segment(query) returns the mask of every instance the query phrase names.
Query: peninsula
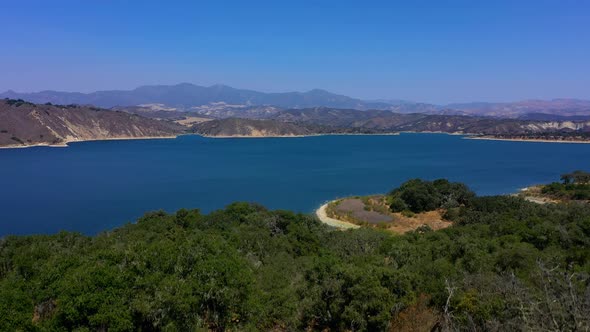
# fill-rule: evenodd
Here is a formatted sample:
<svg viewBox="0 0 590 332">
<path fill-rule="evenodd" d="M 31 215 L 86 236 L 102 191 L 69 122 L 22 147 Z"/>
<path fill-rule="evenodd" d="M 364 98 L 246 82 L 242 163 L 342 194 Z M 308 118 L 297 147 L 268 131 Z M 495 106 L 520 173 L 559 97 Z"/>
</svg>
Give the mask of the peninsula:
<svg viewBox="0 0 590 332">
<path fill-rule="evenodd" d="M 460 212 L 461 208 L 467 208 L 476 195 L 461 183 L 453 183 L 443 179 L 428 181 L 413 179 L 404 183 L 399 187 L 386 194 L 378 195 L 348 197 L 334 200 L 324 204 L 316 210 L 315 214 L 319 220 L 328 225 L 342 230 L 358 228 L 362 226 L 381 229 L 400 234 L 414 231 L 437 230 L 443 229 L 452 225 L 452 221 Z M 543 185 L 537 185 L 525 188 L 519 192 L 510 196 L 537 204 L 560 203 L 590 203 L 590 173 L 580 170 L 561 175 L 561 181 Z"/>
</svg>

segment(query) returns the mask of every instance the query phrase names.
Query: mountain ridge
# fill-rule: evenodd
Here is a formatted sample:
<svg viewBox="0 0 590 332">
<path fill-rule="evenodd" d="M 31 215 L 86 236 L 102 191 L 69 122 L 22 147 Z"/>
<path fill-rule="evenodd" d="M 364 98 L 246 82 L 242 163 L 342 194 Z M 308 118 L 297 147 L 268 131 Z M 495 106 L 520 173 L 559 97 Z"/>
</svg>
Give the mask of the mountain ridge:
<svg viewBox="0 0 590 332">
<path fill-rule="evenodd" d="M 389 104 L 377 102 L 369 102 L 359 99 L 333 93 L 320 89 L 314 89 L 304 92 L 278 92 L 268 93 L 245 89 L 239 89 L 224 85 L 218 84 L 206 87 L 189 83 L 182 83 L 174 85 L 151 85 L 141 86 L 131 90 L 107 90 L 88 93 L 55 91 L 51 90 L 29 93 L 20 93 L 10 90 L 0 94 L 0 98 L 22 99 L 36 103 L 77 104 L 84 105 L 88 104 L 100 107 L 133 106 L 141 104 L 160 103 L 172 106 L 180 106 L 186 108 L 205 105 L 216 102 L 225 102 L 229 104 L 260 105 L 271 105 L 288 108 L 301 108 L 317 106 L 342 107 L 352 107 L 361 109 L 389 107 Z"/>
<path fill-rule="evenodd" d="M 571 98 L 556 98 L 548 100 L 530 99 L 512 102 L 478 102 L 454 103 L 443 105 L 394 99 L 365 100 L 331 92 L 323 89 L 314 89 L 303 92 L 263 92 L 247 89 L 240 89 L 221 84 L 202 86 L 190 83 L 181 83 L 173 85 L 144 85 L 131 90 L 106 90 L 87 93 L 46 90 L 29 93 L 21 93 L 9 90 L 0 94 L 0 98 L 21 99 L 40 104 L 45 103 L 91 105 L 104 108 L 136 106 L 144 104 L 160 104 L 183 111 L 220 103 L 225 103 L 234 107 L 272 106 L 287 109 L 301 109 L 317 107 L 324 107 L 344 109 L 371 110 L 386 110 L 402 113 L 419 113 L 457 115 L 469 115 L 512 118 L 518 118 L 530 113 L 540 113 L 552 115 L 578 117 L 585 116 L 590 118 L 590 100 Z"/>
</svg>

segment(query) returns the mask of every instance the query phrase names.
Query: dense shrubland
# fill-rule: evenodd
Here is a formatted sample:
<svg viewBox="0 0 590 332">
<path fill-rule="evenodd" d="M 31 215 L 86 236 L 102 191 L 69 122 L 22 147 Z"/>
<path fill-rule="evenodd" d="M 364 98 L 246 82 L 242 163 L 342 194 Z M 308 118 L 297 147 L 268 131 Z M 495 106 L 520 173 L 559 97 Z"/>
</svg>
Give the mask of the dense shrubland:
<svg viewBox="0 0 590 332">
<path fill-rule="evenodd" d="M 459 207 L 468 203 L 475 195 L 468 187 L 461 183 L 450 182 L 445 179 L 439 179 L 432 181 L 426 181 L 419 179 L 413 179 L 404 183 L 399 187 L 390 192 L 388 196 L 391 212 L 400 212 L 408 210 L 414 213 L 417 213 L 439 209 L 450 209 Z"/>
<path fill-rule="evenodd" d="M 0 241 L 0 330 L 91 330 L 114 331 L 147 330 L 185 331 L 200 328 L 219 330 L 431 330 L 587 330 L 590 326 L 590 206 L 578 203 L 538 205 L 515 197 L 474 197 L 468 189 L 445 182 L 427 184 L 415 182 L 404 186 L 415 188 L 421 198 L 424 186 L 436 188 L 436 194 L 419 201 L 428 208 L 448 205 L 454 226 L 437 232 L 424 229 L 401 236 L 366 228 L 350 231 L 336 231 L 320 223 L 314 217 L 283 211 L 271 211 L 254 204 L 236 203 L 208 215 L 202 215 L 196 210 L 181 210 L 174 214 L 159 212 L 148 213 L 136 222 L 92 237 L 65 232 L 49 236 L 6 237 Z"/>
<path fill-rule="evenodd" d="M 555 182 L 541 187 L 541 193 L 545 196 L 560 200 L 590 200 L 590 173 L 582 171 L 573 171 L 575 172 L 563 174 L 561 177 L 562 183 Z"/>
</svg>

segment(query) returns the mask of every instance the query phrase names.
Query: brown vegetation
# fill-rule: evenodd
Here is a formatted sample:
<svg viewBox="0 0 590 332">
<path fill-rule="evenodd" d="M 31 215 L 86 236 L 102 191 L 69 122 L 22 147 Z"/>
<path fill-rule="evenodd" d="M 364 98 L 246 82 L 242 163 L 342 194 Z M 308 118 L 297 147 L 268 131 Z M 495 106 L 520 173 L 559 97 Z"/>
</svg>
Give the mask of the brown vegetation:
<svg viewBox="0 0 590 332">
<path fill-rule="evenodd" d="M 394 213 L 390 211 L 388 206 L 387 197 L 383 195 L 375 195 L 371 196 L 346 198 L 335 201 L 328 204 L 327 215 L 331 218 L 348 222 L 359 225 L 374 227 L 387 230 L 396 233 L 401 234 L 419 229 L 422 227 L 427 227 L 433 230 L 437 230 L 449 227 L 452 223 L 448 221 L 444 220 L 443 216 L 445 211 L 441 209 L 419 213 L 403 212 Z"/>
</svg>

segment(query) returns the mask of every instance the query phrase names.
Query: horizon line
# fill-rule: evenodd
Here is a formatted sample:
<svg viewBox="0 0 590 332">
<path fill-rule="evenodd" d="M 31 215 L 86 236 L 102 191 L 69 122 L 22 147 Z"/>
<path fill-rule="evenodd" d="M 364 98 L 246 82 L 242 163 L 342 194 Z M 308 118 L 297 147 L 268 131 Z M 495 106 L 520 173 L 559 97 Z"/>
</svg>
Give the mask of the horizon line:
<svg viewBox="0 0 590 332">
<path fill-rule="evenodd" d="M 145 87 L 171 87 L 184 85 L 188 85 L 205 88 L 224 87 L 239 90 L 243 90 L 267 94 L 278 94 L 299 93 L 303 94 L 317 91 L 326 92 L 335 95 L 342 96 L 353 99 L 357 99 L 366 102 L 378 102 L 392 104 L 393 101 L 404 103 L 419 104 L 429 104 L 439 106 L 444 106 L 458 104 L 473 104 L 477 103 L 498 104 L 506 104 L 522 102 L 543 101 L 543 102 L 564 100 L 573 101 L 590 101 L 590 97 L 586 98 L 582 97 L 564 97 L 542 98 L 526 98 L 513 100 L 493 101 L 478 100 L 462 101 L 457 101 L 442 103 L 423 101 L 418 101 L 411 99 L 389 97 L 375 98 L 365 98 L 355 97 L 342 93 L 335 92 L 321 88 L 313 88 L 306 90 L 289 90 L 277 92 L 278 91 L 266 91 L 249 88 L 239 88 L 227 84 L 219 83 L 208 85 L 203 85 L 190 82 L 181 82 L 170 84 L 147 84 L 139 85 L 134 88 L 106 89 L 99 89 L 85 92 L 79 91 L 52 89 L 47 89 L 32 91 L 17 91 L 10 88 L 0 93 L 0 95 L 9 93 L 22 94 L 37 94 L 46 92 L 67 93 L 72 93 L 88 95 L 101 92 L 121 91 L 130 92 Z"/>
</svg>

